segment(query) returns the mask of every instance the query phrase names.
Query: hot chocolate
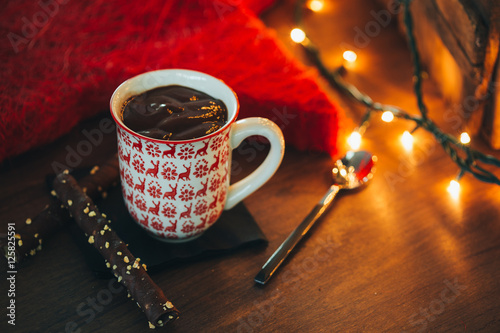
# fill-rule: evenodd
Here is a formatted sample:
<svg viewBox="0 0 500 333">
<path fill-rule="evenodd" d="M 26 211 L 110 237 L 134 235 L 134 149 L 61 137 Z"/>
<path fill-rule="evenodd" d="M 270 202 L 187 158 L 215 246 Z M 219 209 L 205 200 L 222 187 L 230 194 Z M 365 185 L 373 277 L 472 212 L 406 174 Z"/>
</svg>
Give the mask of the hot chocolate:
<svg viewBox="0 0 500 333">
<path fill-rule="evenodd" d="M 142 135 L 153 138 L 168 140 L 186 140 L 204 136 L 214 132 L 223 127 L 227 120 L 228 116 L 227 108 L 223 102 L 197 90 L 177 85 L 173 85 L 153 89 L 131 98 L 125 103 L 122 112 L 122 118 L 125 125 L 132 130 Z"/>
</svg>

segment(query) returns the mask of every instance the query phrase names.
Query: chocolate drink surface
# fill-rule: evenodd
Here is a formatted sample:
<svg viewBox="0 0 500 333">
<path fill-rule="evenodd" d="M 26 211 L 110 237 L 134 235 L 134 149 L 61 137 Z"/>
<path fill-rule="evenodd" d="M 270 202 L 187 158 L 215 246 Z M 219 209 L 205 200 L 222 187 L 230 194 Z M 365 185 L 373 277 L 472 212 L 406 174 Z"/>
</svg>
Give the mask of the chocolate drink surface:
<svg viewBox="0 0 500 333">
<path fill-rule="evenodd" d="M 171 140 L 186 140 L 201 137 L 214 132 L 223 127 L 227 120 L 228 116 L 227 108 L 223 102 L 204 93 L 190 88 L 177 85 L 171 85 L 157 88 L 147 91 L 131 98 L 125 103 L 122 112 L 122 118 L 125 125 L 132 130 L 142 135 L 156 139 Z"/>
</svg>

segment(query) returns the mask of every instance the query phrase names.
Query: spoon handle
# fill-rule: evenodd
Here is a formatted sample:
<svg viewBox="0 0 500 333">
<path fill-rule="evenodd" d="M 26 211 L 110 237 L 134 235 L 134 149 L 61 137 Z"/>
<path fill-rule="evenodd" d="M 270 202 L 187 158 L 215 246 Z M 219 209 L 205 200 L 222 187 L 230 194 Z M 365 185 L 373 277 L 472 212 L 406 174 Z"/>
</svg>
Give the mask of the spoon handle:
<svg viewBox="0 0 500 333">
<path fill-rule="evenodd" d="M 299 242 L 307 233 L 314 224 L 322 215 L 327 209 L 341 188 L 336 185 L 332 185 L 324 196 L 301 223 L 287 238 L 273 254 L 263 266 L 254 279 L 255 282 L 263 285 L 267 282 L 282 263 Z"/>
</svg>

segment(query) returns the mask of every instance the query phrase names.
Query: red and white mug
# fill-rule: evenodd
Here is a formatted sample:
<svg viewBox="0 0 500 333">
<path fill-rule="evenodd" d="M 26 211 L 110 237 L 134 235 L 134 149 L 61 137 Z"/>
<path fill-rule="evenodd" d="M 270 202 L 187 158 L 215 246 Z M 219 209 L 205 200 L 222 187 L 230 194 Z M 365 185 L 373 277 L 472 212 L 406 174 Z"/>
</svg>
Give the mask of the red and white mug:
<svg viewBox="0 0 500 333">
<path fill-rule="evenodd" d="M 112 95 L 110 103 L 111 113 L 117 125 L 118 147 L 122 192 L 126 206 L 134 220 L 152 235 L 164 241 L 179 242 L 193 239 L 200 235 L 218 219 L 223 211 L 233 207 L 268 181 L 280 165 L 284 152 L 284 140 L 280 128 L 268 119 L 256 117 L 237 120 L 239 105 L 237 97 L 233 90 L 222 81 L 210 75 L 196 71 L 179 69 L 169 69 L 148 72 L 134 77 L 121 84 Z M 178 141 L 167 141 L 150 138 L 134 132 L 124 125 L 121 114 L 124 103 L 131 97 L 152 89 L 170 85 L 179 85 L 201 91 L 224 102 L 228 110 L 228 121 L 221 129 L 208 135 L 194 139 Z M 231 152 L 246 138 L 255 135 L 264 136 L 270 141 L 270 150 L 265 160 L 258 168 L 245 178 L 230 186 Z"/>
</svg>

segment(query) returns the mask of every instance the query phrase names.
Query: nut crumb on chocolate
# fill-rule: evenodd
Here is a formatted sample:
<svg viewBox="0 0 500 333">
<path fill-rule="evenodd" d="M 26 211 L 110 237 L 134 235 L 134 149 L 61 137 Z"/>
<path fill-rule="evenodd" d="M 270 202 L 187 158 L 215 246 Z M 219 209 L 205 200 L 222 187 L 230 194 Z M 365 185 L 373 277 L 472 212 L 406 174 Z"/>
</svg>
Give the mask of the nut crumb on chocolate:
<svg viewBox="0 0 500 333">
<path fill-rule="evenodd" d="M 72 200 L 68 200 L 68 202 L 67 200 L 68 206 L 72 206 L 72 202 L 73 204 Z"/>
<path fill-rule="evenodd" d="M 124 256 L 124 259 L 123 259 L 125 263 L 129 263 L 129 261 L 128 256 Z"/>
<path fill-rule="evenodd" d="M 99 170 L 99 167 L 97 166 L 95 166 L 91 169 L 90 174 L 93 175 Z"/>
<path fill-rule="evenodd" d="M 50 192 L 52 196 L 57 196 L 56 192 L 54 191 L 56 190 L 53 190 Z"/>
<path fill-rule="evenodd" d="M 119 250 L 117 253 L 118 256 L 121 256 L 122 254 L 121 250 L 120 252 Z"/>
<path fill-rule="evenodd" d="M 95 211 L 90 211 L 92 212 L 89 212 L 88 216 L 91 217 L 97 216 L 96 215 Z"/>
<path fill-rule="evenodd" d="M 32 221 L 31 218 L 27 218 L 26 220 L 26 224 L 29 225 L 30 225 Z"/>
<path fill-rule="evenodd" d="M 35 233 L 34 236 L 36 238 L 38 238 L 39 234 L 37 233 Z"/>
<path fill-rule="evenodd" d="M 83 211 L 85 214 L 88 214 L 90 210 L 89 211 L 89 207 L 85 207 Z"/>
<path fill-rule="evenodd" d="M 23 243 L 21 239 L 18 241 L 18 245 L 21 246 L 23 245 Z"/>
<path fill-rule="evenodd" d="M 92 235 L 88 238 L 88 242 L 91 244 L 95 243 L 94 242 L 94 236 Z"/>
<path fill-rule="evenodd" d="M 149 328 L 151 329 L 155 329 L 155 327 L 151 322 L 147 322 L 149 323 Z"/>
<path fill-rule="evenodd" d="M 109 242 L 105 242 L 105 248 L 109 248 Z"/>
</svg>

